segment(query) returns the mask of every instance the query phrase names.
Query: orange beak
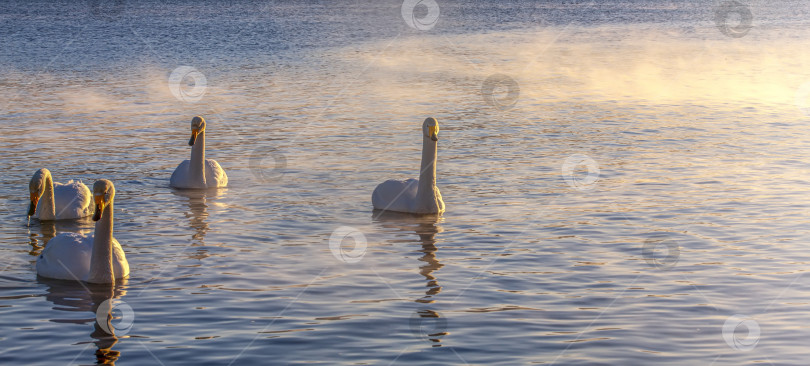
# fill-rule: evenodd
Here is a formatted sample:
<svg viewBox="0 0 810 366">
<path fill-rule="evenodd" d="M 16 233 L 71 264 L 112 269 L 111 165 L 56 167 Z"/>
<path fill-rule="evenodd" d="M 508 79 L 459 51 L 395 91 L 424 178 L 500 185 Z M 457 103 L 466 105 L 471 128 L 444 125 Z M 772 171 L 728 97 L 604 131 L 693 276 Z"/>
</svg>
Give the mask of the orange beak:
<svg viewBox="0 0 810 366">
<path fill-rule="evenodd" d="M 93 216 L 93 221 L 97 221 L 100 220 L 102 214 L 104 209 L 104 206 L 103 195 L 94 195 L 95 204 L 96 204 L 95 212 Z"/>
<path fill-rule="evenodd" d="M 29 217 L 34 215 L 38 204 L 39 196 L 32 192 L 31 194 L 30 192 L 30 203 L 29 207 L 28 214 Z"/>
<path fill-rule="evenodd" d="M 429 135 L 432 141 L 438 141 L 438 130 L 436 126 L 429 126 Z"/>
<path fill-rule="evenodd" d="M 192 129 L 192 135 L 189 141 L 189 146 L 193 146 L 196 140 L 199 130 L 197 129 Z"/>
</svg>

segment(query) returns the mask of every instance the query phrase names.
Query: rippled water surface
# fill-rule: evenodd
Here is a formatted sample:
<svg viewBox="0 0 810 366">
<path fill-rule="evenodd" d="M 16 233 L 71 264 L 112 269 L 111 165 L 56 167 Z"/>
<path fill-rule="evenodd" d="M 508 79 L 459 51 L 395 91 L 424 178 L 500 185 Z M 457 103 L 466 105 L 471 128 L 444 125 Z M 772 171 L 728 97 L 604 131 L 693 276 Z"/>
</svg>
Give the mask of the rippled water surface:
<svg viewBox="0 0 810 366">
<path fill-rule="evenodd" d="M 809 357 L 810 288 L 807 283 L 810 206 L 810 138 L 807 134 L 810 54 L 807 50 L 807 4 L 743 3 L 753 15 L 752 27 L 741 37 L 725 36 L 715 23 L 721 3 L 673 1 L 438 2 L 441 16 L 425 30 L 412 29 L 402 18 L 402 2 L 307 3 L 105 2 L 0 4 L 0 125 L 0 221 L 0 364 L 296 364 L 804 364 Z M 27 184 L 36 168 L 50 168 L 56 181 L 110 179 L 115 183 L 115 235 L 127 254 L 132 274 L 113 289 L 36 277 L 34 262 L 48 240 L 60 232 L 92 232 L 92 220 L 26 223 Z M 448 210 L 441 218 L 373 213 L 369 196 L 376 185 L 387 179 L 417 177 L 421 148 L 420 125 L 427 115 L 440 120 L 438 182 Z M 171 172 L 189 153 L 190 118 L 199 114 L 207 117 L 207 157 L 218 160 L 230 177 L 229 188 L 203 192 L 181 192 L 168 187 Z M 112 298 L 116 337 L 109 336 L 95 319 L 100 305 Z M 330 237 L 343 226 L 352 228 L 359 244 L 348 238 L 330 248 Z M 171 73 L 184 65 L 197 70 L 170 86 Z M 428 17 L 431 9 L 421 4 L 413 10 L 417 19 Z"/>
</svg>

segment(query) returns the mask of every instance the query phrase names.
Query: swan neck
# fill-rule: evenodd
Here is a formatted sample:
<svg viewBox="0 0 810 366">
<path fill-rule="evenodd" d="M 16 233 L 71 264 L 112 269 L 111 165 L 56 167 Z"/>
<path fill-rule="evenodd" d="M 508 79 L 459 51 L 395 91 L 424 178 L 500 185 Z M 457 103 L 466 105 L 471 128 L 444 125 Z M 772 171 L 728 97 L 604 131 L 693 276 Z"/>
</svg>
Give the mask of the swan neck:
<svg viewBox="0 0 810 366">
<path fill-rule="evenodd" d="M 51 176 L 47 175 L 45 178 L 45 183 L 43 195 L 42 199 L 40 199 L 40 205 L 41 205 L 39 218 L 42 220 L 55 220 L 56 218 L 55 206 L 54 187 L 53 181 Z"/>
<path fill-rule="evenodd" d="M 417 193 L 417 196 L 420 201 L 427 200 L 434 200 L 434 188 L 436 185 L 436 171 L 437 149 L 437 141 L 434 141 L 427 137 L 423 137 L 423 146 L 419 182 Z"/>
<path fill-rule="evenodd" d="M 90 271 L 87 282 L 95 283 L 114 283 L 113 260 L 112 249 L 113 251 L 113 223 L 114 209 L 112 201 L 107 207 L 105 207 L 100 219 L 96 222 L 90 266 Z"/>
<path fill-rule="evenodd" d="M 190 161 L 190 173 L 192 181 L 197 182 L 201 182 L 204 187 L 205 185 L 205 131 L 201 131 L 198 135 L 192 149 Z"/>
</svg>

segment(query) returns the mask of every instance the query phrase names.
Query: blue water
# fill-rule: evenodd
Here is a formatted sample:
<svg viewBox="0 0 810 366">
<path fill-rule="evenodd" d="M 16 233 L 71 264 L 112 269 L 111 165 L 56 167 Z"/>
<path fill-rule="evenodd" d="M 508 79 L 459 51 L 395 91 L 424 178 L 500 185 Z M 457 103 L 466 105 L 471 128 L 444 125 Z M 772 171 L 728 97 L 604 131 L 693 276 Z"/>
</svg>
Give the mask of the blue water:
<svg viewBox="0 0 810 366">
<path fill-rule="evenodd" d="M 439 18 L 414 29 L 402 15 L 402 2 L 70 2 L 0 3 L 0 163 L 0 363 L 5 364 L 425 364 L 806 364 L 810 294 L 806 281 L 810 179 L 810 140 L 806 132 L 810 99 L 806 3 L 740 2 L 753 16 L 748 28 L 741 13 L 729 13 L 728 26 L 742 31 L 729 36 L 714 19 L 725 9 L 721 2 L 561 1 L 438 2 Z M 57 232 L 91 232 L 93 221 L 26 222 L 28 179 L 42 166 L 51 170 L 56 181 L 110 179 L 116 184 L 115 235 L 127 254 L 132 274 L 113 289 L 37 278 L 34 259 Z M 437 172 L 447 211 L 441 218 L 373 213 L 369 196 L 376 185 L 387 179 L 417 177 L 421 121 L 436 116 L 441 126 Z M 194 114 L 207 117 L 207 157 L 218 160 L 230 177 L 229 188 L 211 192 L 181 192 L 167 187 L 171 172 L 188 154 L 189 121 Z M 363 235 L 365 247 L 347 239 L 330 248 L 330 237 L 344 225 Z M 114 337 L 95 318 L 107 299 L 114 303 Z M 416 20 L 430 18 L 432 9 L 427 2 L 413 8 Z M 182 69 L 181 82 L 170 81 Z"/>
</svg>

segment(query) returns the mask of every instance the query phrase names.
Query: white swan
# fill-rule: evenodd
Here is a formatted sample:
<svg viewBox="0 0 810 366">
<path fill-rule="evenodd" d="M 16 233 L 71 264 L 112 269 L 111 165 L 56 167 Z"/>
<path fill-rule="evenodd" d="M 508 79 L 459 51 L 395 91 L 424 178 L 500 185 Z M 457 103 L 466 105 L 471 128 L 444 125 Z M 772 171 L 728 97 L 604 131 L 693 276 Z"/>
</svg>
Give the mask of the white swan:
<svg viewBox="0 0 810 366">
<path fill-rule="evenodd" d="M 88 216 L 93 213 L 91 205 L 91 195 L 89 189 L 82 182 L 71 180 L 64 184 L 54 183 L 50 171 L 46 169 L 39 169 L 34 174 L 29 184 L 30 202 L 28 216 L 43 220 L 75 219 Z"/>
<path fill-rule="evenodd" d="M 436 185 L 436 166 L 439 125 L 435 118 L 429 117 L 424 122 L 422 127 L 423 133 L 423 145 L 421 167 L 419 179 L 409 179 L 404 181 L 394 180 L 385 181 L 377 186 L 372 195 L 372 204 L 375 209 L 421 214 L 441 214 L 446 210 L 439 189 Z"/>
<path fill-rule="evenodd" d="M 73 233 L 61 233 L 50 240 L 37 260 L 36 267 L 38 276 L 58 279 L 73 280 L 80 280 L 92 283 L 114 283 L 116 278 L 123 278 L 129 275 L 129 266 L 124 253 L 119 242 L 113 238 L 113 221 L 115 188 L 109 180 L 98 180 L 93 187 L 93 194 L 96 205 L 96 210 L 93 219 L 96 223 L 94 235 L 89 236 Z"/>
<path fill-rule="evenodd" d="M 201 116 L 196 116 L 191 120 L 192 135 L 188 145 L 192 146 L 191 158 L 182 162 L 173 173 L 170 180 L 170 186 L 182 189 L 198 189 L 223 187 L 227 186 L 228 178 L 226 174 L 219 164 L 214 159 L 205 159 L 205 134 L 206 122 Z"/>
</svg>

